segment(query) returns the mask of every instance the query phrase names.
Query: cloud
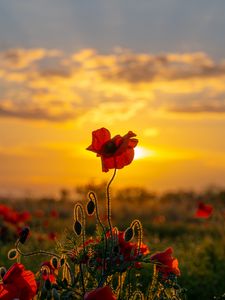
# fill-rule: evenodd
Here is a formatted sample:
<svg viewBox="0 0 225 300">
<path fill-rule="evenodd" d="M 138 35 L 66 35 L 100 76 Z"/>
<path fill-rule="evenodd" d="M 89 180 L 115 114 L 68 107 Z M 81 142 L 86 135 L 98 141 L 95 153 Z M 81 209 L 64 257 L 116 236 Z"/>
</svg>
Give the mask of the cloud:
<svg viewBox="0 0 225 300">
<path fill-rule="evenodd" d="M 33 120 L 46 120 L 56 122 L 60 122 L 65 121 L 72 118 L 75 118 L 76 114 L 71 111 L 71 112 L 52 113 L 46 109 L 44 108 L 40 108 L 36 107 L 29 109 L 23 108 L 25 107 L 6 108 L 5 109 L 3 105 L 0 105 L 0 116 L 5 117 L 12 117 L 24 119 Z"/>
<path fill-rule="evenodd" d="M 1 62 L 0 66 L 3 66 L 7 68 L 15 69 L 19 69 L 29 67 L 30 65 L 36 61 L 39 61 L 47 57 L 56 57 L 60 56 L 60 51 L 56 50 L 48 50 L 41 48 L 31 49 L 27 49 L 18 48 L 14 49 L 9 49 L 5 51 L 0 53 L 0 62 Z"/>
<path fill-rule="evenodd" d="M 125 81 L 132 83 L 150 82 L 160 80 L 178 80 L 196 78 L 200 78 L 216 76 L 225 76 L 225 63 L 215 64 L 205 53 L 169 54 L 154 55 L 140 54 L 140 55 L 128 52 L 124 54 L 119 55 L 115 61 L 116 65 L 113 70 L 104 70 L 102 73 L 108 80 Z"/>
<path fill-rule="evenodd" d="M 174 112 L 183 113 L 215 113 L 224 114 L 225 112 L 225 104 L 219 105 L 220 106 L 211 105 L 207 105 L 201 104 L 203 105 L 195 105 L 179 107 L 174 107 L 170 108 L 170 111 Z"/>
<path fill-rule="evenodd" d="M 98 121 L 103 119 L 107 120 L 107 123 L 110 124 L 117 121 L 124 121 L 128 120 L 134 116 L 145 107 L 145 103 L 141 101 L 135 103 L 134 102 L 130 108 L 129 105 L 129 100 L 125 100 L 120 102 L 107 102 L 99 104 L 97 110 L 96 108 L 92 108 L 92 109 L 88 111 L 80 121 L 84 124 L 87 119 L 92 120 L 93 123 L 98 122 Z"/>
<path fill-rule="evenodd" d="M 38 49 L 11 49 L 0 53 L 0 117 L 27 119 L 36 121 L 41 120 L 53 122 L 96 120 L 106 118 L 111 122 L 131 119 L 142 112 L 146 114 L 150 111 L 161 111 L 173 112 L 178 114 L 184 112 L 191 114 L 204 113 L 219 113 L 224 112 L 225 102 L 225 62 L 215 62 L 204 53 L 169 53 L 157 55 L 138 53 L 133 53 L 127 50 L 113 52 L 109 54 L 99 54 L 93 49 L 84 49 L 69 56 L 56 50 Z"/>
</svg>

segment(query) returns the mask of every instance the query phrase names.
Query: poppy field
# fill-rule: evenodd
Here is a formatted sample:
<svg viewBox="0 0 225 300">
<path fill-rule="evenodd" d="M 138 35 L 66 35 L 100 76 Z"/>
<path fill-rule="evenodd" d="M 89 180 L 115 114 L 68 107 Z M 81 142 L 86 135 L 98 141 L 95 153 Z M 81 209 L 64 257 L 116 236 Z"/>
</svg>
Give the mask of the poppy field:
<svg viewBox="0 0 225 300">
<path fill-rule="evenodd" d="M 63 190 L 60 199 L 1 199 L 0 210 L 0 262 L 1 272 L 0 299 L 18 299 L 22 300 L 37 299 L 84 299 L 88 300 L 101 299 L 111 300 L 120 299 L 221 299 L 225 298 L 225 191 L 217 189 L 210 189 L 203 192 L 184 191 L 170 192 L 159 195 L 142 188 L 132 187 L 113 190 L 113 180 L 119 180 L 119 169 L 126 167 L 132 162 L 138 140 L 131 130 L 125 136 L 116 135 L 112 139 L 109 130 L 102 128 L 92 132 L 92 143 L 86 150 L 94 152 L 101 161 L 102 171 L 111 174 L 109 182 L 94 185 L 90 184 L 76 187 L 76 197 Z"/>
</svg>

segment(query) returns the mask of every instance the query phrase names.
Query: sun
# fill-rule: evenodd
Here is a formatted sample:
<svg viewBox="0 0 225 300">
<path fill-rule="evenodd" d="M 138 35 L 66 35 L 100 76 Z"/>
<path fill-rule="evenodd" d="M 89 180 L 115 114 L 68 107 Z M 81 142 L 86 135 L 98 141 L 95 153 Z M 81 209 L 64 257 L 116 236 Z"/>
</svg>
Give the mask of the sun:
<svg viewBox="0 0 225 300">
<path fill-rule="evenodd" d="M 147 157 L 154 156 L 155 152 L 155 151 L 145 148 L 146 147 L 137 146 L 135 149 L 135 153 L 134 157 L 135 161 L 137 159 L 142 159 Z"/>
</svg>

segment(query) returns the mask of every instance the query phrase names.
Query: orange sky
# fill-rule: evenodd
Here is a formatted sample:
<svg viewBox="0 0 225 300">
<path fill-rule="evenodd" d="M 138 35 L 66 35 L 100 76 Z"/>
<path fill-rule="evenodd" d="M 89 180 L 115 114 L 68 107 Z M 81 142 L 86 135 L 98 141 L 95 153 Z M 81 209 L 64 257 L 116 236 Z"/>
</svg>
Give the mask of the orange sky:
<svg viewBox="0 0 225 300">
<path fill-rule="evenodd" d="M 48 50 L 43 48 L 31 49 L 19 48 L 1 52 L 0 77 L 1 92 L 0 113 L 1 117 L 0 122 L 0 195 L 29 192 L 34 195 L 44 195 L 57 192 L 62 187 L 70 188 L 93 181 L 98 182 L 110 179 L 110 173 L 102 173 L 100 159 L 84 149 L 91 143 L 91 132 L 101 127 L 107 127 L 113 135 L 119 134 L 124 135 L 130 130 L 136 132 L 143 154 L 130 165 L 119 171 L 114 186 L 136 185 L 159 191 L 170 189 L 189 188 L 202 189 L 212 184 L 224 187 L 225 163 L 225 142 L 224 138 L 225 108 L 224 96 L 225 92 L 225 65 L 223 61 L 217 63 L 205 53 L 167 53 L 163 55 L 154 55 L 142 53 L 135 53 L 127 50 L 104 55 L 91 48 L 68 54 L 58 50 Z"/>
<path fill-rule="evenodd" d="M 111 172 L 102 174 L 100 159 L 84 149 L 91 143 L 91 132 L 102 127 L 108 128 L 113 136 L 117 134 L 124 135 L 130 130 L 136 133 L 139 140 L 139 157 L 130 165 L 119 171 L 116 179 L 113 184 L 118 187 L 129 185 L 143 186 L 151 190 L 158 191 L 185 189 L 204 189 L 211 185 L 225 187 L 225 141 L 224 137 L 225 121 L 225 20 L 224 15 L 225 1 L 217 0 L 182 1 L 178 0 L 147 0 L 133 1 L 127 0 L 55 1 L 49 0 L 29 1 L 1 0 L 0 5 L 0 195 L 44 195 L 57 194 L 62 187 L 72 189 L 77 185 L 110 180 Z"/>
</svg>

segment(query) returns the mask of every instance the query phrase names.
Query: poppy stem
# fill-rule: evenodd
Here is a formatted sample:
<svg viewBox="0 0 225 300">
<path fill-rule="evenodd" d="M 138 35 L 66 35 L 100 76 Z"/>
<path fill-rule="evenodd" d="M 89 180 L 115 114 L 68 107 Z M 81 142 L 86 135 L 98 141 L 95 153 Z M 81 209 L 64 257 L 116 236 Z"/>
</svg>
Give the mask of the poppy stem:
<svg viewBox="0 0 225 300">
<path fill-rule="evenodd" d="M 137 219 L 135 219 L 131 224 L 130 226 L 131 228 L 136 227 L 138 232 L 138 244 L 137 255 L 140 255 L 141 254 L 140 250 L 142 243 L 143 235 L 143 231 L 141 222 Z"/>
<path fill-rule="evenodd" d="M 20 250 L 19 247 L 20 242 L 19 239 L 18 239 L 15 244 L 15 247 L 17 251 L 20 255 L 21 256 L 26 257 L 38 255 L 54 256 L 57 257 L 59 260 L 61 257 L 61 256 L 52 252 L 47 251 L 43 250 L 34 251 L 25 253 Z M 71 281 L 73 279 L 73 275 L 70 267 L 67 261 L 66 264 L 66 265 L 69 271 L 71 277 Z"/>
<path fill-rule="evenodd" d="M 106 231 L 104 226 L 101 220 L 99 215 L 98 204 L 97 198 L 94 192 L 90 192 L 88 195 L 88 196 L 90 200 L 94 200 L 95 206 L 95 212 L 97 220 L 101 227 L 103 232 L 104 245 L 103 256 L 103 263 L 102 274 L 104 278 L 105 268 L 106 257 L 107 247 L 107 242 Z"/>
<path fill-rule="evenodd" d="M 105 229 L 103 224 L 101 220 L 99 215 L 98 202 L 97 198 L 94 192 L 89 192 L 88 196 L 90 200 L 93 200 L 95 204 L 95 212 L 97 220 L 100 225 L 102 229 L 104 234 L 105 234 Z"/>
<path fill-rule="evenodd" d="M 85 294 L 85 288 L 84 277 L 83 273 L 82 264 L 81 263 L 79 264 L 81 279 L 82 288 L 83 292 L 83 297 Z"/>
<path fill-rule="evenodd" d="M 147 300 L 154 300 L 154 298 L 156 290 L 157 283 L 158 277 L 157 267 L 155 263 L 153 267 L 153 273 L 152 280 L 148 293 Z"/>
<path fill-rule="evenodd" d="M 110 186 L 112 182 L 115 177 L 116 173 L 116 169 L 115 167 L 113 175 L 108 184 L 106 189 L 107 203 L 107 218 L 110 230 L 110 235 L 112 238 L 112 231 L 111 216 L 111 206 L 110 191 Z"/>
<path fill-rule="evenodd" d="M 25 253 L 20 250 L 19 247 L 19 243 L 20 243 L 18 239 L 15 244 L 16 249 L 17 251 L 20 255 L 25 257 L 37 255 L 41 255 L 54 256 L 58 258 L 60 258 L 60 255 L 56 254 L 55 253 L 43 250 L 34 251 Z"/>
</svg>

